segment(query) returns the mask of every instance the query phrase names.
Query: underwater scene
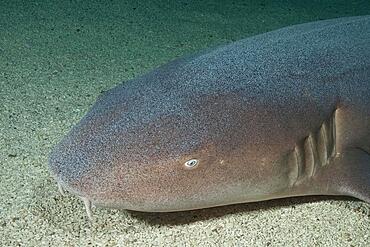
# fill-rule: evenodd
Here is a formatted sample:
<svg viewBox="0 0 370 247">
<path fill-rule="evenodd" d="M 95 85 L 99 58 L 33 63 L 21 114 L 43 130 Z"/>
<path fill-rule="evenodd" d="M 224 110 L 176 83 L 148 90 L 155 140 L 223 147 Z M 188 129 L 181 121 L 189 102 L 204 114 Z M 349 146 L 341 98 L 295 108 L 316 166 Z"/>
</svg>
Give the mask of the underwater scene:
<svg viewBox="0 0 370 247">
<path fill-rule="evenodd" d="M 365 0 L 307 0 L 165 1 L 73 0 L 67 1 L 16 0 L 0 2 L 0 246 L 310 246 L 370 246 L 370 2 Z"/>
</svg>

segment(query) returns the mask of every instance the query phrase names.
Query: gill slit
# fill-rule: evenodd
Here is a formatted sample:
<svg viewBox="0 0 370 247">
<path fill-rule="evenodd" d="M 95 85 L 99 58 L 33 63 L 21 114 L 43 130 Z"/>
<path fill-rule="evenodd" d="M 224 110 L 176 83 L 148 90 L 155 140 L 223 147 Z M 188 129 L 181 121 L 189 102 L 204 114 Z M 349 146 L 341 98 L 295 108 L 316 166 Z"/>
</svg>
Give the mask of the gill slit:
<svg viewBox="0 0 370 247">
<path fill-rule="evenodd" d="M 309 179 L 314 176 L 319 169 L 329 164 L 331 159 L 335 156 L 336 152 L 336 111 L 334 111 L 330 118 L 324 121 L 320 127 L 316 132 L 312 132 L 305 138 L 297 143 L 293 151 L 292 151 L 294 158 L 292 161 L 296 164 L 292 167 L 293 178 L 292 185 L 298 185 Z"/>
</svg>

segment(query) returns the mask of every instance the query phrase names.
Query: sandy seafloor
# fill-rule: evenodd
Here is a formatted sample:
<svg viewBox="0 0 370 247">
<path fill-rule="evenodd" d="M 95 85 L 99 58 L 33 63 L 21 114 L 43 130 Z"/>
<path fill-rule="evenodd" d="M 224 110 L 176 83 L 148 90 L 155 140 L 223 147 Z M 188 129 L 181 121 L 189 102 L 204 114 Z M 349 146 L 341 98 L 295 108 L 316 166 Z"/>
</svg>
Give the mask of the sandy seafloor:
<svg viewBox="0 0 370 247">
<path fill-rule="evenodd" d="M 9 1 L 0 2 L 0 246 L 167 246 L 171 244 L 181 246 L 370 246 L 370 206 L 360 201 L 349 198 L 336 198 L 310 197 L 279 200 L 168 214 L 141 213 L 95 208 L 93 222 L 88 221 L 82 202 L 69 194 L 64 197 L 59 194 L 55 183 L 49 176 L 47 168 L 47 158 L 51 149 L 84 114 L 93 103 L 100 93 L 120 83 L 179 56 L 212 46 L 297 23 L 343 16 L 370 14 L 370 3 L 366 1 L 228 1 L 221 2 L 205 1 L 95 1 Z"/>
</svg>

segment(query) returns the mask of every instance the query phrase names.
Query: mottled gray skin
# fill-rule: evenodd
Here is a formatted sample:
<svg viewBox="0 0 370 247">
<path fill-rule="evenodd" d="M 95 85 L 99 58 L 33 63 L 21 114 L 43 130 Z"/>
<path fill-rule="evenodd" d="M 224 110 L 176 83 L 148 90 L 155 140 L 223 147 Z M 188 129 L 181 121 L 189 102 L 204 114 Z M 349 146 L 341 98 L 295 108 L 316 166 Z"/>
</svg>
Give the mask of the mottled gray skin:
<svg viewBox="0 0 370 247">
<path fill-rule="evenodd" d="M 51 154 L 49 167 L 52 174 L 62 186 L 76 195 L 86 198 L 96 205 L 143 211 L 171 211 L 186 210 L 293 196 L 321 194 L 330 195 L 351 195 L 370 203 L 370 16 L 365 16 L 322 21 L 293 26 L 245 39 L 192 56 L 173 61 L 144 75 L 119 85 L 101 96 L 86 115 L 56 147 Z M 190 170 L 183 164 L 189 159 L 197 159 L 199 164 Z"/>
</svg>

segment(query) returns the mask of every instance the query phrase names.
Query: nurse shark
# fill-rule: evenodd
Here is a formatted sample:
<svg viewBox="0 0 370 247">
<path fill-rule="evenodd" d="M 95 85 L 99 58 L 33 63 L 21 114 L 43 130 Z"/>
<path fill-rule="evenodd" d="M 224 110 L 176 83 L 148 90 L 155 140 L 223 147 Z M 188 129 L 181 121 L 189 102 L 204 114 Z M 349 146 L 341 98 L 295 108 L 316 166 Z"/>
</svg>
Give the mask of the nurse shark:
<svg viewBox="0 0 370 247">
<path fill-rule="evenodd" d="M 101 95 L 83 118 L 52 151 L 49 160 L 49 169 L 61 190 L 66 190 L 82 198 L 91 218 L 91 205 L 140 211 L 160 212 L 188 210 L 295 196 L 316 195 L 341 195 L 352 196 L 370 203 L 370 16 L 359 16 L 334 19 L 296 25 L 248 38 L 172 61 L 143 75 L 121 84 Z"/>
</svg>

